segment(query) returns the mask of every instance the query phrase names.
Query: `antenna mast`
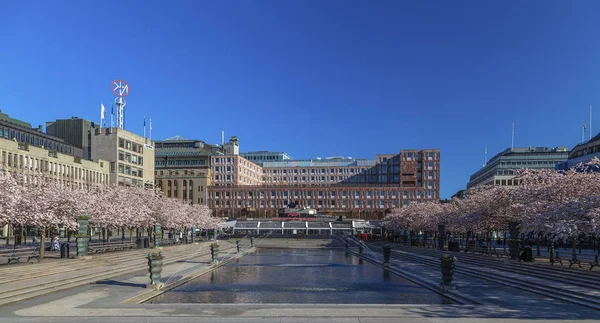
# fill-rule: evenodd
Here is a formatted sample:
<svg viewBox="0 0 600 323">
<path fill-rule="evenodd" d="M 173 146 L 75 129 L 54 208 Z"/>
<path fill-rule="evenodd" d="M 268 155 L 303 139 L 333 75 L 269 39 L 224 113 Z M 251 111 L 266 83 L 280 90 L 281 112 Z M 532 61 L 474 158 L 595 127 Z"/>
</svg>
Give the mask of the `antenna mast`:
<svg viewBox="0 0 600 323">
<path fill-rule="evenodd" d="M 114 103 L 117 107 L 117 127 L 123 129 L 124 129 L 124 108 L 126 104 L 125 98 L 129 93 L 129 85 L 125 81 L 121 80 L 114 80 L 112 83 L 112 91 L 116 96 Z"/>
<path fill-rule="evenodd" d="M 484 157 L 484 162 L 483 166 L 484 168 L 487 164 L 487 146 L 485 146 Z"/>
<path fill-rule="evenodd" d="M 515 124 L 513 121 L 512 128 L 512 133 L 511 146 L 511 150 L 514 149 L 514 134 Z"/>
</svg>

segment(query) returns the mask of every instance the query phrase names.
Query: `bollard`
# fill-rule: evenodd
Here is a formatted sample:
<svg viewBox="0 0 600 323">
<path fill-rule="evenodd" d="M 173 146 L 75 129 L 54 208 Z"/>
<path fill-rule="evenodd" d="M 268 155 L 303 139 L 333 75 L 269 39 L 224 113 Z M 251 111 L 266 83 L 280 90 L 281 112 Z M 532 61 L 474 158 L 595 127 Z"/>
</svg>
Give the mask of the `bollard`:
<svg viewBox="0 0 600 323">
<path fill-rule="evenodd" d="M 239 239 L 238 241 L 237 239 L 236 244 L 237 252 L 239 253 L 241 251 L 241 247 Z"/>
<path fill-rule="evenodd" d="M 212 258 L 211 262 L 214 263 L 218 262 L 217 259 L 219 251 L 219 247 L 218 244 L 214 243 L 212 243 L 210 248 L 211 250 L 211 258 Z"/>
<path fill-rule="evenodd" d="M 387 267 L 390 263 L 391 250 L 391 246 L 388 245 L 383 247 L 383 256 L 384 262 L 383 260 L 383 265 Z"/>
<path fill-rule="evenodd" d="M 148 257 L 148 263 L 151 283 L 147 287 L 153 287 L 159 290 L 163 285 L 161 282 L 161 276 L 163 261 L 164 257 L 162 251 L 148 253 L 147 259 Z"/>
<path fill-rule="evenodd" d="M 448 288 L 453 280 L 453 276 L 456 259 L 455 257 L 447 255 L 445 255 L 440 258 L 441 264 L 440 262 L 441 267 L 442 279 L 442 286 L 445 292 Z"/>
<path fill-rule="evenodd" d="M 254 246 L 254 242 L 253 237 L 250 237 L 250 243 L 252 249 Z"/>
</svg>

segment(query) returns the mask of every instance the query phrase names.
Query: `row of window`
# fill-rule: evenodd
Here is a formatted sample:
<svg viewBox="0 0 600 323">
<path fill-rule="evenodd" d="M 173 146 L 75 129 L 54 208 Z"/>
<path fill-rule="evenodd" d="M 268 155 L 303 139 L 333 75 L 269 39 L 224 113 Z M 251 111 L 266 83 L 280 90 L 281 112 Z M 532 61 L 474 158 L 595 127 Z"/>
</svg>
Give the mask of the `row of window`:
<svg viewBox="0 0 600 323">
<path fill-rule="evenodd" d="M 369 200 L 363 201 L 358 200 L 352 201 L 333 201 L 308 200 L 302 202 L 309 207 L 342 209 L 345 208 L 393 208 L 398 207 L 401 203 L 405 206 L 411 203 L 411 201 L 407 199 L 403 200 L 395 199 L 394 200 L 382 201 L 373 201 Z M 266 208 L 280 208 L 285 207 L 288 203 L 288 201 L 252 201 L 253 200 L 237 201 L 223 200 L 219 201 L 211 200 L 209 202 L 211 208 L 228 208 L 237 206 L 237 208 L 251 207 Z M 426 199 L 421 199 L 412 202 L 421 203 L 428 200 Z"/>
<path fill-rule="evenodd" d="M 155 162 L 155 166 L 159 167 L 172 166 L 203 166 L 207 163 L 206 162 L 205 160 L 189 160 L 186 159 L 182 160 L 156 160 Z"/>
<path fill-rule="evenodd" d="M 328 192 L 322 191 L 263 191 L 254 192 L 252 191 L 244 192 L 220 192 L 218 191 L 210 193 L 211 198 L 217 199 L 222 198 L 228 199 L 229 197 L 249 199 L 256 198 L 262 199 L 269 196 L 273 199 L 276 198 L 285 198 L 289 197 L 300 198 L 310 198 L 314 197 L 321 198 L 357 198 L 355 199 L 365 198 L 394 199 L 399 197 L 401 193 L 403 198 L 411 198 L 409 199 L 420 198 L 426 196 L 430 198 L 435 198 L 438 193 L 434 190 L 406 190 L 402 191 L 392 190 L 386 191 L 382 190 L 368 191 L 332 191 Z"/>
<path fill-rule="evenodd" d="M 118 172 L 119 174 L 123 174 L 131 176 L 143 178 L 143 169 L 135 167 L 133 167 L 129 165 L 121 163 L 118 163 Z M 111 167 L 112 169 L 112 165 L 111 163 Z"/>
<path fill-rule="evenodd" d="M 547 166 L 556 165 L 562 162 L 560 161 L 518 161 L 506 162 L 502 161 L 504 162 L 500 162 L 500 165 L 522 166 L 541 165 L 549 165 Z"/>
<path fill-rule="evenodd" d="M 2 151 L 1 156 L 1 161 L 3 166 L 18 168 L 46 173 L 74 180 L 80 180 L 92 183 L 106 184 L 108 180 L 107 174 L 95 171 L 83 169 L 79 167 L 62 164 L 55 162 L 44 160 L 6 151 Z"/>
<path fill-rule="evenodd" d="M 143 165 L 143 157 L 141 156 L 120 150 L 119 150 L 118 154 L 118 158 L 120 161 L 124 161 L 137 165 Z"/>
<path fill-rule="evenodd" d="M 136 153 L 143 154 L 143 144 L 138 144 L 134 142 L 127 140 L 123 138 L 119 138 L 119 147 L 122 148 L 129 150 Z"/>
<path fill-rule="evenodd" d="M 33 146 L 42 147 L 49 150 L 55 150 L 60 153 L 67 154 L 72 154 L 72 146 L 67 145 L 43 138 L 36 135 L 23 132 L 7 127 L 0 127 L 0 138 L 10 139 L 11 140 L 15 139 L 19 142 L 23 143 L 27 143 Z"/>
</svg>

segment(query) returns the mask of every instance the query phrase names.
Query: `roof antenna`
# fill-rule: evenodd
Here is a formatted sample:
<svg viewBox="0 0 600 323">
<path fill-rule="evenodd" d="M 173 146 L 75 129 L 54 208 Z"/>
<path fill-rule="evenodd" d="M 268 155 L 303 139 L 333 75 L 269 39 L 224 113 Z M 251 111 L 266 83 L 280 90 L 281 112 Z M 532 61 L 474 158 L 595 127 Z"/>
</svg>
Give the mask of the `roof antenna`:
<svg viewBox="0 0 600 323">
<path fill-rule="evenodd" d="M 514 150 L 514 134 L 515 124 L 513 121 L 512 128 L 512 133 L 511 148 L 511 152 L 513 148 Z"/>
<path fill-rule="evenodd" d="M 484 168 L 487 164 L 487 146 L 485 146 L 484 158 L 484 162 L 483 166 Z"/>
</svg>

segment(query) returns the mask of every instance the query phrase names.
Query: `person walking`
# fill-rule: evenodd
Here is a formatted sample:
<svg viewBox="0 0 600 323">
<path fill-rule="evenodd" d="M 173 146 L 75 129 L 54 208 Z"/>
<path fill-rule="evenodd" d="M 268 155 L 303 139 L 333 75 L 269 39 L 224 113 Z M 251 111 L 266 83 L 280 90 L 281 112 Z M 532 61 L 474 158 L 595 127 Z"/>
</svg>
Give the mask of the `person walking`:
<svg viewBox="0 0 600 323">
<path fill-rule="evenodd" d="M 59 239 L 61 238 L 57 235 L 55 236 L 54 237 L 52 243 L 52 251 L 56 251 L 60 250 L 60 246 Z"/>
</svg>

